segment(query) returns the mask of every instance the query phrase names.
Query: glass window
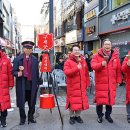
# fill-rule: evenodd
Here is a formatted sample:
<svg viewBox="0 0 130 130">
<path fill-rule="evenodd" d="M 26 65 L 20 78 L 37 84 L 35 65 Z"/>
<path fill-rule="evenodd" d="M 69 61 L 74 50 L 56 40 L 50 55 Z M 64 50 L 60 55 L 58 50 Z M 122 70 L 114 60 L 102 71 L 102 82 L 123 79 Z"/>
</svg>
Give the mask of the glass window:
<svg viewBox="0 0 130 130">
<path fill-rule="evenodd" d="M 114 9 L 123 5 L 129 2 L 130 2 L 130 0 L 112 0 L 112 9 Z"/>
<path fill-rule="evenodd" d="M 9 37 L 9 32 L 5 27 L 4 29 L 4 37 L 8 39 Z"/>
</svg>

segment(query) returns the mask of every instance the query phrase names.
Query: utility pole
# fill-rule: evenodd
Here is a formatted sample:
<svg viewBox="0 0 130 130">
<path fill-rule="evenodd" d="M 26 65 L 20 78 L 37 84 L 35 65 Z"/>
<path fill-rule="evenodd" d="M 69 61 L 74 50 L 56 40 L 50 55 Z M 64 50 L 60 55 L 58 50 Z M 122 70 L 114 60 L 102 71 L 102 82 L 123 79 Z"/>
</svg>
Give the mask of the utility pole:
<svg viewBox="0 0 130 130">
<path fill-rule="evenodd" d="M 53 0 L 49 0 L 49 33 L 52 33 L 54 36 L 53 32 L 54 34 L 54 30 L 53 21 L 54 21 L 53 16 Z M 51 51 L 50 49 L 50 60 L 52 68 L 54 67 L 54 49 L 53 47 Z"/>
</svg>

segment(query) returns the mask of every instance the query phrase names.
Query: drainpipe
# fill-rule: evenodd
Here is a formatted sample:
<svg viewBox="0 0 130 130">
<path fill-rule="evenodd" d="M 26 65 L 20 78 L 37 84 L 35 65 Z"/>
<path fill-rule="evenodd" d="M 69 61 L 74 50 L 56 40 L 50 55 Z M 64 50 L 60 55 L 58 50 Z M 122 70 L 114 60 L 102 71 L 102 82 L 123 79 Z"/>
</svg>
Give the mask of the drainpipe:
<svg viewBox="0 0 130 130">
<path fill-rule="evenodd" d="M 99 39 L 100 43 L 100 47 L 101 49 L 101 44 L 102 42 L 100 37 L 99 36 L 99 16 L 108 6 L 108 0 L 106 0 L 106 4 L 102 10 L 97 14 L 97 35 Z"/>
</svg>

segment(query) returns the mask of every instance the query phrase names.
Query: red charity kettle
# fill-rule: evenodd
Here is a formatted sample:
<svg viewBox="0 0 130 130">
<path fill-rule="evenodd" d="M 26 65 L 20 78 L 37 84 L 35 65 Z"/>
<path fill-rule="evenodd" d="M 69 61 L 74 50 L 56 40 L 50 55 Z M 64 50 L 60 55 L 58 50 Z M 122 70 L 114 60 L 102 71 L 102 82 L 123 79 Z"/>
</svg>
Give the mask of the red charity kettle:
<svg viewBox="0 0 130 130">
<path fill-rule="evenodd" d="M 40 108 L 45 109 L 50 109 L 55 107 L 54 95 L 52 94 L 44 94 L 40 95 Z"/>
</svg>

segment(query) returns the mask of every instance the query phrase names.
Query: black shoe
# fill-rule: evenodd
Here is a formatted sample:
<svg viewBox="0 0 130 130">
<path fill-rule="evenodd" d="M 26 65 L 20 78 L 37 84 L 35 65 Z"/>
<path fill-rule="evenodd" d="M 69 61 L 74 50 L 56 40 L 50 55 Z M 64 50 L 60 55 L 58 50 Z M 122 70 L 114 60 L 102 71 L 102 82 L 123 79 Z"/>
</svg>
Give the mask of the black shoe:
<svg viewBox="0 0 130 130">
<path fill-rule="evenodd" d="M 8 126 L 7 125 L 6 121 L 1 121 L 1 128 Z"/>
<path fill-rule="evenodd" d="M 80 116 L 76 117 L 75 116 L 75 120 L 79 123 L 83 123 L 83 121 Z"/>
<path fill-rule="evenodd" d="M 31 123 L 36 123 L 36 120 L 34 118 L 30 118 L 29 120 L 28 118 L 28 125 L 31 121 Z"/>
<path fill-rule="evenodd" d="M 105 118 L 109 123 L 113 123 L 113 121 L 111 117 L 110 116 L 106 116 Z"/>
<path fill-rule="evenodd" d="M 130 123 L 130 118 L 127 118 L 128 123 Z"/>
<path fill-rule="evenodd" d="M 24 125 L 25 123 L 25 119 L 20 119 L 20 121 L 19 125 Z"/>
<path fill-rule="evenodd" d="M 69 123 L 73 125 L 74 123 L 75 125 L 75 117 L 70 117 Z"/>
<path fill-rule="evenodd" d="M 102 123 L 103 120 L 102 117 L 98 117 L 97 119 L 98 123 Z"/>
</svg>

